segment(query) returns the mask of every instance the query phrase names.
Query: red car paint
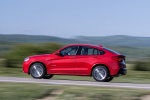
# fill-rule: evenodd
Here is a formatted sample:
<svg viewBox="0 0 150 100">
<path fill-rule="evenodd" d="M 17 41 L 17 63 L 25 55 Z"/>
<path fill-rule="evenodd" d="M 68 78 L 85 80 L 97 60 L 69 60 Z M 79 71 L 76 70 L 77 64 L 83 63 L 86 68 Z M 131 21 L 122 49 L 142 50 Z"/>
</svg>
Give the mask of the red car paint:
<svg viewBox="0 0 150 100">
<path fill-rule="evenodd" d="M 87 44 L 75 44 L 67 46 L 51 54 L 48 54 L 36 55 L 28 57 L 29 60 L 23 62 L 23 69 L 24 73 L 30 73 L 29 70 L 31 65 L 34 63 L 38 62 L 43 64 L 46 68 L 46 70 L 47 74 L 51 74 L 56 75 L 54 74 L 69 75 L 78 75 L 91 76 L 92 69 L 96 66 L 99 65 L 103 65 L 107 67 L 111 76 L 125 75 L 126 73 L 125 57 L 125 56 L 122 55 L 116 52 L 101 46 L 101 45 L 99 46 Z M 62 56 L 58 55 L 58 53 L 65 49 L 71 47 L 75 47 L 73 46 L 78 47 L 78 50 L 75 55 L 69 55 L 69 54 Z M 79 51 L 79 47 L 81 49 L 85 47 L 86 49 L 87 47 L 94 51 L 95 50 L 97 51 L 94 52 L 98 52 L 97 54 L 92 54 L 84 55 L 84 52 L 82 55 L 81 52 L 82 50 Z M 122 68 L 125 69 L 125 70 L 122 71 Z"/>
</svg>

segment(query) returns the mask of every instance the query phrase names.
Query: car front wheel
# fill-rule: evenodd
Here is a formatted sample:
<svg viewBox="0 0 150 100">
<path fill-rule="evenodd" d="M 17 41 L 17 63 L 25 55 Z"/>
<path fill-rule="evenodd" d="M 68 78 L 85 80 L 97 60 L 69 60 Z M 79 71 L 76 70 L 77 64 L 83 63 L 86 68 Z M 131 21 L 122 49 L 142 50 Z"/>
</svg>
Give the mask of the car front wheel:
<svg viewBox="0 0 150 100">
<path fill-rule="evenodd" d="M 34 63 L 30 68 L 30 73 L 33 78 L 40 79 L 44 77 L 46 73 L 46 71 L 44 65 L 40 63 Z"/>
<path fill-rule="evenodd" d="M 105 66 L 100 65 L 98 66 L 97 66 L 93 69 L 92 74 L 93 78 L 97 81 L 102 82 L 106 82 L 111 81 L 112 78 L 109 77 L 109 72 Z"/>
<path fill-rule="evenodd" d="M 113 80 L 114 77 L 108 77 L 105 82 L 111 82 L 109 81 Z"/>
<path fill-rule="evenodd" d="M 46 75 L 42 78 L 45 79 L 49 79 L 53 77 L 55 75 Z"/>
</svg>

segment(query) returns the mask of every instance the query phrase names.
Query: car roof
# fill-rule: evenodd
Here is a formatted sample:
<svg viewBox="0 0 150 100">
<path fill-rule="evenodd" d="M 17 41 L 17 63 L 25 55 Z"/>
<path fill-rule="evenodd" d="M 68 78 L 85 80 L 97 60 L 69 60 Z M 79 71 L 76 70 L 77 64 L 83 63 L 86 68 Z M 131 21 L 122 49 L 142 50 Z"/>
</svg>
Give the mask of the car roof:
<svg viewBox="0 0 150 100">
<path fill-rule="evenodd" d="M 71 44 L 67 46 L 88 46 L 92 47 L 101 48 L 102 46 L 103 45 L 98 45 L 86 44 Z"/>
</svg>

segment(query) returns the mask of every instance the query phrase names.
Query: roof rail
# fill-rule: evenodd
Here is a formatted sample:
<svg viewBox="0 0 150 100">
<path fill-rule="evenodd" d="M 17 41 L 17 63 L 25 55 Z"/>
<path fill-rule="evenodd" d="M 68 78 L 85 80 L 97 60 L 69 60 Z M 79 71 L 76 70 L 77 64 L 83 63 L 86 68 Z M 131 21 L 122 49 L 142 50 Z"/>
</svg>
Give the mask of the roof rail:
<svg viewBox="0 0 150 100">
<path fill-rule="evenodd" d="M 98 46 L 100 47 L 104 47 L 100 44 Z"/>
</svg>

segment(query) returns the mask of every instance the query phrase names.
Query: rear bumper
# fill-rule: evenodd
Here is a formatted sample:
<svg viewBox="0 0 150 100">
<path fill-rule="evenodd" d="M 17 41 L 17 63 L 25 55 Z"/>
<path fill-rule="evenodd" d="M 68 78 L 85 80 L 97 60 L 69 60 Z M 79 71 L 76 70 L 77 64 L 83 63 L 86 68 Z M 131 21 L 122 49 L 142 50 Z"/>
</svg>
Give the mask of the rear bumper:
<svg viewBox="0 0 150 100">
<path fill-rule="evenodd" d="M 127 69 L 125 68 L 120 68 L 118 72 L 118 76 L 122 75 L 126 75 L 127 73 Z"/>
<path fill-rule="evenodd" d="M 127 70 L 125 61 L 121 61 L 123 62 L 120 62 L 119 66 L 120 68 L 118 72 L 118 76 L 122 75 L 126 75 L 127 74 Z"/>
<path fill-rule="evenodd" d="M 128 74 L 127 73 L 127 69 L 125 68 L 120 68 L 115 75 L 111 75 L 111 76 L 116 77 L 120 76 Z"/>
</svg>

